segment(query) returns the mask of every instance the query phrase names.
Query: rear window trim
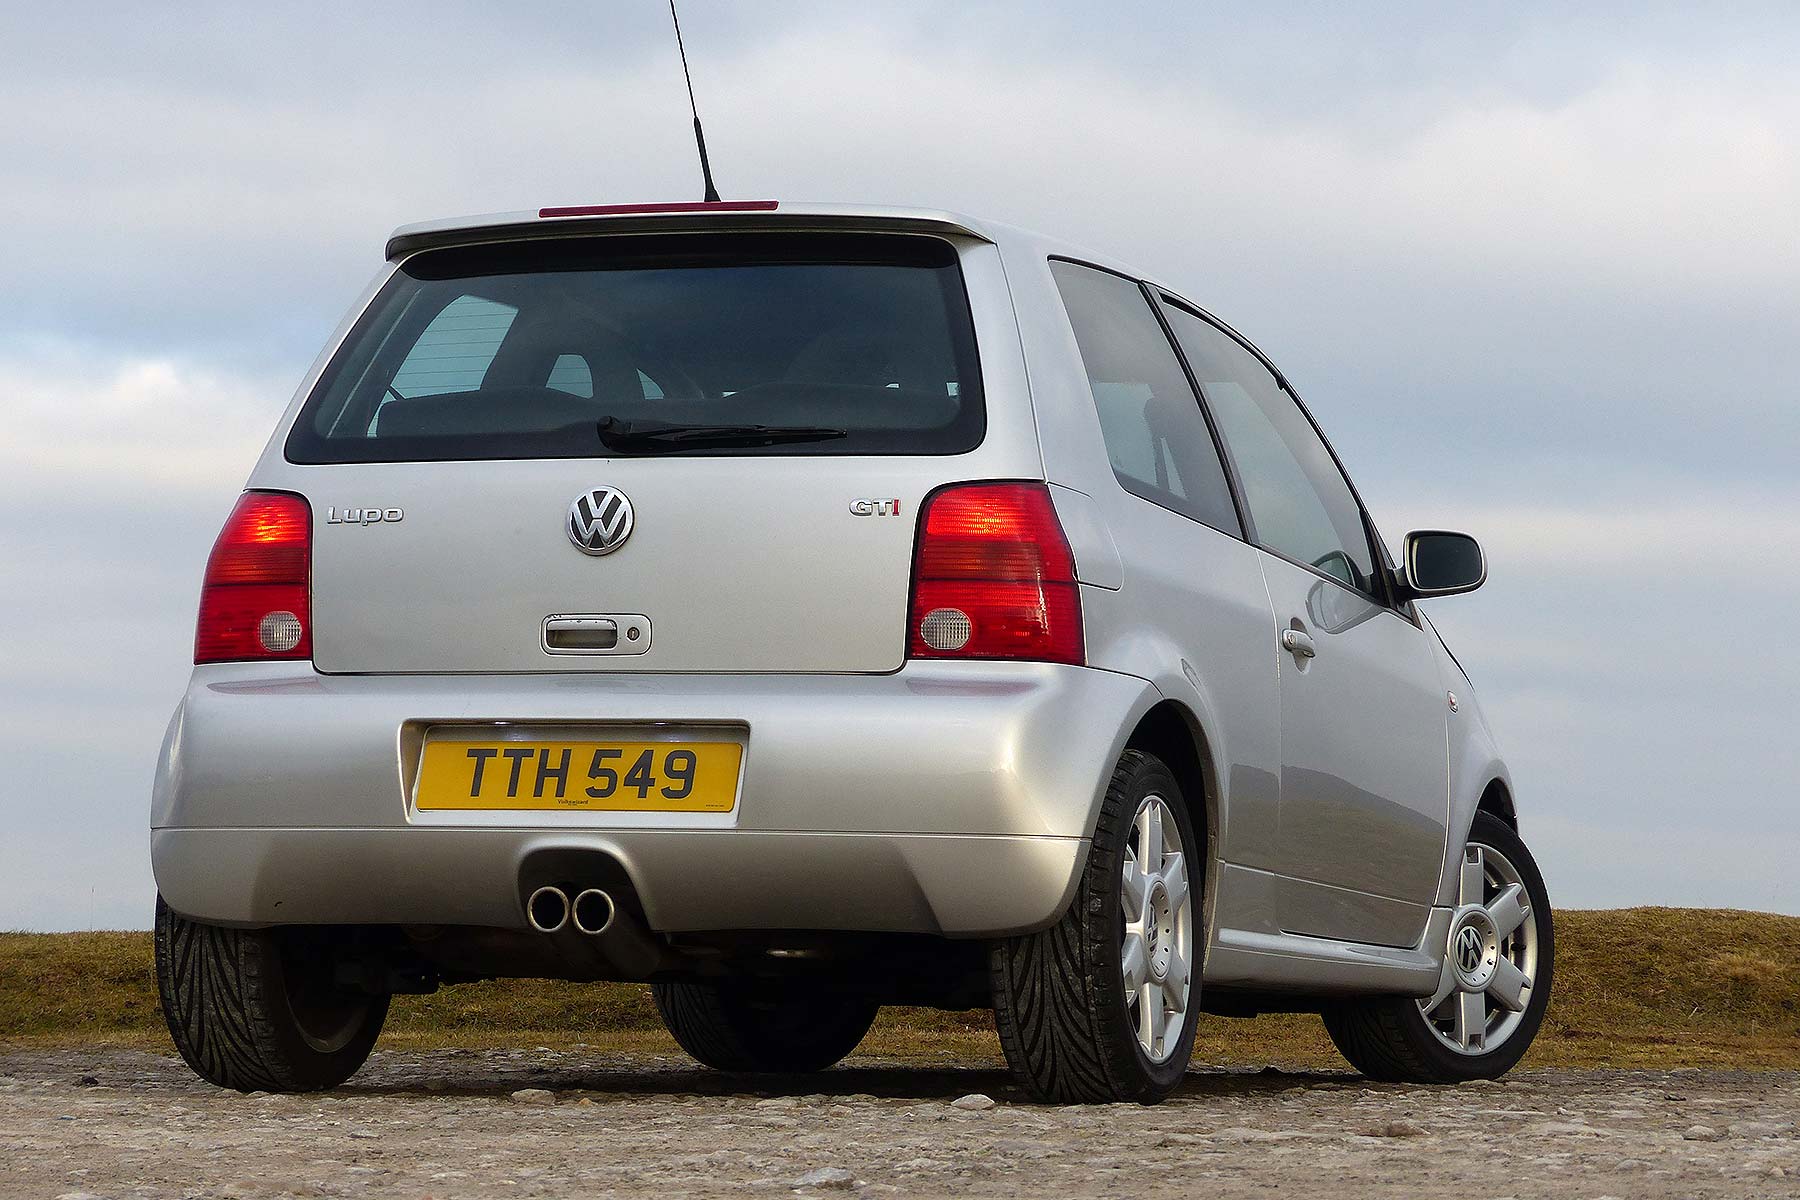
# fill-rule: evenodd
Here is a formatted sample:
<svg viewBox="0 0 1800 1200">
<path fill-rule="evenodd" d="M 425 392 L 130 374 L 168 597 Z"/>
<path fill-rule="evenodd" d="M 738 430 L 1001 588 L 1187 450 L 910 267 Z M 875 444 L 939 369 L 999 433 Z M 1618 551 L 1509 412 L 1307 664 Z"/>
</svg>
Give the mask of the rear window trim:
<svg viewBox="0 0 1800 1200">
<path fill-rule="evenodd" d="M 953 458 L 975 453 L 985 444 L 990 425 L 975 311 L 958 239 L 943 233 L 863 226 L 848 229 L 726 228 L 641 229 L 552 233 L 424 247 L 407 253 L 391 263 L 382 280 L 337 344 L 311 386 L 283 437 L 283 460 L 297 466 L 317 466 L 526 461 L 613 461 L 646 456 L 613 452 L 597 442 L 593 453 L 544 452 L 534 449 L 502 450 L 477 454 L 374 454 L 359 456 L 306 451 L 321 441 L 309 428 L 326 392 L 368 334 L 385 300 L 407 280 L 407 265 L 420 257 L 467 252 L 502 252 L 512 247 L 542 250 L 545 242 L 577 244 L 632 240 L 805 238 L 818 237 L 914 244 L 915 250 L 930 242 L 948 252 L 954 272 L 955 296 L 947 311 L 959 354 L 966 353 L 969 370 L 957 394 L 978 404 L 964 443 L 945 449 L 865 450 L 859 447 L 834 452 L 829 441 L 758 447 L 702 447 L 656 457 L 810 459 L 814 458 L 887 460 L 898 457 Z M 822 257 L 795 261 L 821 263 L 879 261 Z"/>
</svg>

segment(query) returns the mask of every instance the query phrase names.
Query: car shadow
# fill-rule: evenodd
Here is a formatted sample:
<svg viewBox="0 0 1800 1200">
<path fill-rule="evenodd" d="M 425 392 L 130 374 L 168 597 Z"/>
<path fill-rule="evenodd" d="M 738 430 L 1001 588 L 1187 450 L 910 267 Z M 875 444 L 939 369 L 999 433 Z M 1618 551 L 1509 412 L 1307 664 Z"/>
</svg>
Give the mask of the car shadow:
<svg viewBox="0 0 1800 1200">
<path fill-rule="evenodd" d="M 979 1092 L 1010 1104 L 1028 1102 L 1006 1070 L 976 1065 L 951 1067 L 853 1063 L 815 1074 L 734 1074 L 681 1065 L 642 1067 L 632 1064 L 566 1063 L 567 1055 L 552 1055 L 536 1061 L 426 1063 L 409 1054 L 407 1064 L 377 1064 L 339 1089 L 339 1094 L 503 1096 L 527 1087 L 596 1100 L 669 1096 L 766 1099 L 787 1097 L 820 1101 L 873 1097 L 889 1100 L 944 1101 Z M 1329 1089 L 1364 1085 L 1368 1082 L 1348 1072 L 1200 1068 L 1190 1072 L 1172 1099 L 1259 1096 L 1301 1089 Z"/>
</svg>

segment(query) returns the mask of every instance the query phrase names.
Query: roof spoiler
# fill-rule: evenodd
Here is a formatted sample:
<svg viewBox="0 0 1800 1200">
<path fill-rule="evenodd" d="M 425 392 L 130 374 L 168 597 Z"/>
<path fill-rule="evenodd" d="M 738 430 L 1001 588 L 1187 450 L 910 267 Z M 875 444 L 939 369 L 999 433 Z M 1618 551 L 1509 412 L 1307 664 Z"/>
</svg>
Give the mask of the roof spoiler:
<svg viewBox="0 0 1800 1200">
<path fill-rule="evenodd" d="M 582 206 L 420 223 L 399 228 L 386 243 L 386 259 L 395 262 L 419 251 L 444 247 L 621 233 L 779 230 L 787 232 L 820 231 L 824 232 L 865 231 L 915 233 L 992 240 L 964 219 L 948 213 L 898 209 L 831 210 L 803 207 L 780 209 L 774 201 L 679 205 Z"/>
</svg>

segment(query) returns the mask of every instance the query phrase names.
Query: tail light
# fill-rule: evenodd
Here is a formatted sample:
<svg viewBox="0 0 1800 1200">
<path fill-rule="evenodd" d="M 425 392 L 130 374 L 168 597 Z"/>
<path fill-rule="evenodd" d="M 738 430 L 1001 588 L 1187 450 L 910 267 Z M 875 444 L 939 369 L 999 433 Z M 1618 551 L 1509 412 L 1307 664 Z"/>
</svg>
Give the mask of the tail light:
<svg viewBox="0 0 1800 1200">
<path fill-rule="evenodd" d="M 924 659 L 1001 659 L 1046 661 L 1081 665 L 1084 661 L 1084 635 L 1073 558 L 1046 486 L 1040 483 L 960 484 L 940 490 L 927 500 L 917 547 L 909 619 L 909 657 Z"/>
<path fill-rule="evenodd" d="M 208 561 L 201 595 L 194 656 L 196 663 L 235 660 L 311 658 L 310 575 L 310 507 L 304 498 L 287 493 L 247 492 L 242 495 L 216 541 Z"/>
</svg>

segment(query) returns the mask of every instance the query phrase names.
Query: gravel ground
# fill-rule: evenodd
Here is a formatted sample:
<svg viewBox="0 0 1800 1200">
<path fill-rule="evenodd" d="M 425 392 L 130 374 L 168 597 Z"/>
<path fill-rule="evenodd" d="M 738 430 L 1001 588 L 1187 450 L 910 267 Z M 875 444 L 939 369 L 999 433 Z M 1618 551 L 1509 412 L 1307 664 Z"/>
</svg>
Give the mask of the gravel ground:
<svg viewBox="0 0 1800 1200">
<path fill-rule="evenodd" d="M 236 1095 L 199 1084 L 174 1057 L 122 1050 L 0 1050 L 0 1196 L 509 1196 L 721 1194 L 915 1196 L 1256 1196 L 1281 1187 L 1303 1196 L 1605 1197 L 1800 1197 L 1800 1073 L 1529 1070 L 1502 1082 L 1442 1090 L 1367 1085 L 1350 1074 L 1198 1069 L 1178 1096 L 1161 1107 L 1044 1108 L 1017 1103 L 1004 1075 L 987 1067 L 917 1067 L 861 1058 L 820 1077 L 745 1082 L 696 1070 L 683 1058 L 544 1050 L 380 1052 L 347 1088 L 317 1096 Z"/>
</svg>

